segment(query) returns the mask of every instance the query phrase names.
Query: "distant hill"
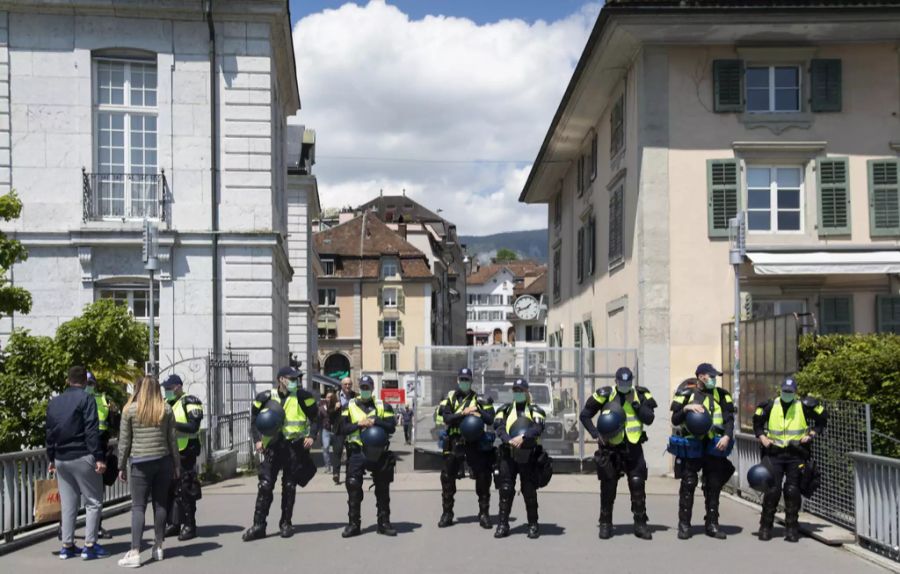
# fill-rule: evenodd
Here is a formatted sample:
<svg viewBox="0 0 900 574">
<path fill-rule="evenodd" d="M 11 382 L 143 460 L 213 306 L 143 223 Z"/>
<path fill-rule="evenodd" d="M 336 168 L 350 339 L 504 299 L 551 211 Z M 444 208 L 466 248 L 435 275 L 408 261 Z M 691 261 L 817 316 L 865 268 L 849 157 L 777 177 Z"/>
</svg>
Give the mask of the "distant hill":
<svg viewBox="0 0 900 574">
<path fill-rule="evenodd" d="M 522 258 L 533 259 L 546 264 L 548 260 L 548 229 L 508 232 L 484 236 L 460 236 L 460 242 L 465 245 L 470 256 L 478 257 L 480 261 L 485 262 L 495 255 L 498 249 L 505 248 L 513 250 Z"/>
</svg>

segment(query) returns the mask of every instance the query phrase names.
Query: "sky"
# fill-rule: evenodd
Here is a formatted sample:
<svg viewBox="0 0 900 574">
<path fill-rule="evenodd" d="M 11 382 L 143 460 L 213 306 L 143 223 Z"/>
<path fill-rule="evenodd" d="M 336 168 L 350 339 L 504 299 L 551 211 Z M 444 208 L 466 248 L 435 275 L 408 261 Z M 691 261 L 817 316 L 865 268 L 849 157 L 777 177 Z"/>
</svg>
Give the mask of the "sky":
<svg viewBox="0 0 900 574">
<path fill-rule="evenodd" d="M 407 195 L 456 224 L 461 235 L 485 235 L 505 231 L 546 228 L 546 206 L 524 206 L 517 199 L 599 11 L 600 3 L 582 0 L 359 0 L 355 2 L 290 0 L 303 122 L 317 132 L 316 167 L 322 207 L 356 206 L 378 195 Z"/>
</svg>

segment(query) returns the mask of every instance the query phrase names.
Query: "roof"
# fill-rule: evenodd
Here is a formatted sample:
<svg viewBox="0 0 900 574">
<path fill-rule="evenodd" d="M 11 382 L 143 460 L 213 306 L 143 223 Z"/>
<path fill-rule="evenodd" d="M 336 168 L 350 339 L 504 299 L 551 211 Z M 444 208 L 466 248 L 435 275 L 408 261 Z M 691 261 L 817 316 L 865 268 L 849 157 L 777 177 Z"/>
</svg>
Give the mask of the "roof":
<svg viewBox="0 0 900 574">
<path fill-rule="evenodd" d="M 502 264 L 492 264 L 482 266 L 467 277 L 467 284 L 472 285 L 480 285 L 484 284 L 498 273 L 505 269 L 517 279 L 521 279 L 525 277 L 538 275 L 544 266 L 536 261 L 530 260 L 518 260 L 509 262 Z"/>
<path fill-rule="evenodd" d="M 412 223 L 438 222 L 450 225 L 445 219 L 405 195 L 382 195 L 359 206 L 357 210 L 372 212 L 383 221 L 390 223 L 399 223 L 403 222 Z"/>
<path fill-rule="evenodd" d="M 339 261 L 335 269 L 334 277 L 371 278 L 379 278 L 381 257 L 394 256 L 400 260 L 402 278 L 430 278 L 432 274 L 425 254 L 392 230 L 380 220 L 365 212 L 352 220 L 320 232 L 314 235 L 315 248 L 320 258 L 337 257 Z"/>
<path fill-rule="evenodd" d="M 530 283 L 523 287 L 517 286 L 514 290 L 514 295 L 518 296 L 523 295 L 528 295 L 539 296 L 545 294 L 547 291 L 547 274 L 546 269 L 536 278 Z"/>
</svg>

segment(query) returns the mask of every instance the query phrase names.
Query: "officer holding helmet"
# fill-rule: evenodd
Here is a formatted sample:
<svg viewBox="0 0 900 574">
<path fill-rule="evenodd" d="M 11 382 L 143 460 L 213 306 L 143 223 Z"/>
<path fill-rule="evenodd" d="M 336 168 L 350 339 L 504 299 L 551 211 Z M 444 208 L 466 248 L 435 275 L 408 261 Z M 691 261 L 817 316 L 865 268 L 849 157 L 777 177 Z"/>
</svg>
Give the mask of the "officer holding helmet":
<svg viewBox="0 0 900 574">
<path fill-rule="evenodd" d="M 716 377 L 722 374 L 709 363 L 701 363 L 695 370 L 695 379 L 687 379 L 676 392 L 671 405 L 671 422 L 680 436 L 698 443 L 697 456 L 676 459 L 676 477 L 680 477 L 678 538 L 684 540 L 691 538 L 690 526 L 695 491 L 699 481 L 699 472 L 703 472 L 703 490 L 705 501 L 705 531 L 707 536 L 718 539 L 725 539 L 727 535 L 718 528 L 720 491 L 734 472 L 734 467 L 727 457 L 731 450 L 734 434 L 735 408 L 730 392 L 716 386 Z M 703 428 L 695 428 L 690 418 L 699 418 L 695 415 L 702 415 Z"/>
<path fill-rule="evenodd" d="M 603 387 L 587 399 L 579 418 L 588 433 L 598 442 L 599 448 L 596 454 L 601 491 L 601 506 L 599 522 L 599 538 L 608 540 L 612 535 L 612 517 L 618 479 L 623 473 L 627 476 L 634 522 L 634 534 L 639 538 L 648 540 L 652 537 L 647 521 L 645 484 L 648 472 L 642 445 L 647 439 L 643 426 L 652 424 L 657 403 L 647 388 L 634 385 L 633 371 L 623 366 L 615 374 L 615 387 Z M 595 426 L 593 419 L 599 412 L 598 423 L 602 428 Z M 607 421 L 616 421 L 610 429 Z"/>
<path fill-rule="evenodd" d="M 274 498 L 273 491 L 278 472 L 282 473 L 281 517 L 279 523 L 280 537 L 287 538 L 293 535 L 292 517 L 297 485 L 305 486 L 315 473 L 315 466 L 309 451 L 318 433 L 318 412 L 317 401 L 313 395 L 299 386 L 303 374 L 291 366 L 279 370 L 275 387 L 258 394 L 251 407 L 251 431 L 257 452 L 263 453 L 263 459 L 258 472 L 258 490 L 252 526 L 243 534 L 243 541 L 250 541 L 265 537 L 267 515 Z M 264 436 L 257 427 L 257 418 L 271 410 L 283 410 L 283 426 L 271 436 Z"/>
<path fill-rule="evenodd" d="M 539 537 L 537 490 L 539 486 L 539 465 L 538 460 L 541 454 L 540 438 L 544 430 L 545 412 L 541 407 L 532 403 L 528 391 L 529 385 L 527 380 L 520 378 L 513 383 L 513 401 L 499 408 L 495 417 L 494 426 L 502 443 L 498 452 L 498 469 L 496 480 L 500 498 L 498 524 L 494 535 L 495 539 L 509 536 L 509 518 L 515 493 L 516 476 L 520 478 L 522 495 L 525 502 L 528 525 L 527 538 L 534 539 Z"/>
<path fill-rule="evenodd" d="M 443 468 L 440 476 L 442 489 L 442 513 L 438 525 L 442 528 L 452 525 L 454 516 L 453 511 L 457 477 L 466 462 L 474 475 L 479 508 L 478 518 L 481 528 L 491 529 L 490 513 L 490 491 L 495 454 L 492 440 L 484 434 L 484 425 L 494 425 L 494 409 L 491 399 L 481 399 L 472 388 L 472 371 L 466 367 L 458 371 L 457 389 L 449 392 L 446 398 L 441 401 L 439 410 L 448 435 L 443 447 Z"/>
<path fill-rule="evenodd" d="M 813 397 L 797 398 L 797 381 L 792 377 L 786 377 L 782 383 L 780 396 L 758 405 L 753 418 L 754 433 L 761 444 L 763 466 L 767 467 L 772 473 L 772 485 L 764 494 L 758 539 L 765 541 L 771 540 L 774 517 L 783 489 L 785 502 L 785 540 L 789 542 L 799 541 L 798 516 L 802 500 L 801 487 L 802 474 L 811 454 L 811 442 L 824 431 L 827 423 L 827 414 L 823 405 Z"/>
<path fill-rule="evenodd" d="M 374 484 L 377 510 L 377 533 L 395 537 L 397 533 L 390 522 L 390 485 L 394 477 L 395 457 L 389 449 L 389 438 L 395 431 L 396 421 L 392 407 L 374 398 L 374 380 L 369 376 L 363 376 L 359 382 L 359 394 L 349 402 L 342 412 L 340 434 L 345 436 L 348 456 L 346 466 L 346 487 L 348 494 L 348 524 L 341 536 L 347 538 L 359 535 L 361 531 L 361 505 L 363 498 L 363 478 L 365 471 L 371 472 Z"/>
<path fill-rule="evenodd" d="M 199 434 L 203 413 L 201 400 L 195 396 L 184 393 L 183 382 L 179 375 L 173 373 L 162 384 L 166 400 L 172 408 L 175 418 L 176 435 L 181 465 L 181 476 L 172 482 L 170 487 L 167 536 L 178 535 L 179 540 L 184 541 L 192 539 L 196 536 L 196 504 L 201 496 L 201 487 L 197 474 L 196 463 L 201 451 Z"/>
</svg>

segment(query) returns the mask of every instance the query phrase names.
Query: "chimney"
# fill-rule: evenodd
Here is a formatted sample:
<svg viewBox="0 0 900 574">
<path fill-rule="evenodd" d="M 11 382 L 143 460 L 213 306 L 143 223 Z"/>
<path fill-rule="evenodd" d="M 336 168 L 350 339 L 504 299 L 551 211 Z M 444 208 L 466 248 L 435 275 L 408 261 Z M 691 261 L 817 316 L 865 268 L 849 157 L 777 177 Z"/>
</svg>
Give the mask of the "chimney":
<svg viewBox="0 0 900 574">
<path fill-rule="evenodd" d="M 398 224 L 398 228 L 397 232 L 405 241 L 407 238 L 407 224 L 403 222 L 402 222 Z"/>
</svg>

